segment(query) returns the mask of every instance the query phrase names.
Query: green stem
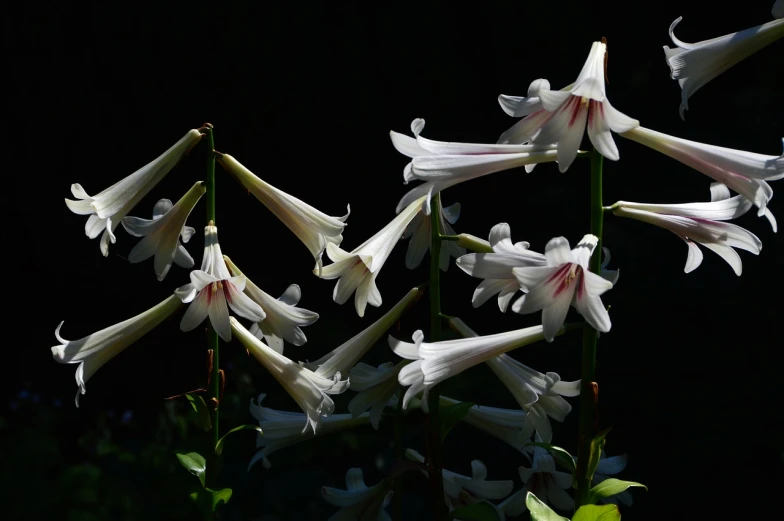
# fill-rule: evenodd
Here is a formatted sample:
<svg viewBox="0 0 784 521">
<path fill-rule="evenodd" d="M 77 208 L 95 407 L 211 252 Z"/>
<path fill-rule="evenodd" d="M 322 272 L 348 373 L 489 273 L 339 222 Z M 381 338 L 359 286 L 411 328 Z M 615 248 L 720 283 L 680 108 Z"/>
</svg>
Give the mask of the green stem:
<svg viewBox="0 0 784 521">
<path fill-rule="evenodd" d="M 579 420 L 578 459 L 575 473 L 576 495 L 576 508 L 587 504 L 591 483 L 592 476 L 589 476 L 587 467 L 589 462 L 591 442 L 596 433 L 595 418 L 595 395 L 593 383 L 595 379 L 595 364 L 598 339 L 598 332 L 590 327 L 585 327 L 583 331 L 582 363 Z M 603 156 L 595 150 L 591 154 L 591 211 L 590 230 L 599 240 L 590 262 L 590 271 L 599 275 L 601 268 L 602 237 L 603 227 L 602 179 Z"/>
<path fill-rule="evenodd" d="M 443 521 L 445 509 L 444 500 L 444 490 L 442 474 L 442 458 L 440 440 L 439 406 L 440 402 L 438 385 L 429 390 L 428 439 L 427 449 L 428 455 L 428 463 L 434 471 L 430 477 L 432 485 L 434 521 Z M 442 324 L 440 294 L 440 266 L 441 240 L 440 217 L 440 193 L 431 198 L 431 228 L 429 293 L 430 299 L 430 342 L 440 341 Z"/>
<path fill-rule="evenodd" d="M 214 328 L 209 327 L 207 333 L 207 348 L 212 351 L 212 369 L 210 378 L 209 395 L 212 408 L 212 431 L 211 456 L 210 460 L 212 464 L 207 470 L 207 476 L 208 484 L 214 487 L 217 475 L 218 458 L 214 449 L 220 439 L 219 418 L 221 382 L 220 375 L 219 344 L 219 337 Z M 215 224 L 216 219 L 215 210 L 215 165 L 216 159 L 212 126 L 208 126 L 206 133 L 208 149 L 208 154 L 206 178 L 206 184 L 207 218 L 208 224 Z"/>
<path fill-rule="evenodd" d="M 394 416 L 394 429 L 395 461 L 398 463 L 404 460 L 404 451 L 402 435 L 403 435 L 403 429 L 404 415 L 402 406 L 405 389 L 401 386 L 398 390 L 397 395 L 398 401 Z M 396 521 L 403 521 L 403 477 L 402 475 L 395 478 L 394 484 L 393 507 L 393 519 Z"/>
</svg>

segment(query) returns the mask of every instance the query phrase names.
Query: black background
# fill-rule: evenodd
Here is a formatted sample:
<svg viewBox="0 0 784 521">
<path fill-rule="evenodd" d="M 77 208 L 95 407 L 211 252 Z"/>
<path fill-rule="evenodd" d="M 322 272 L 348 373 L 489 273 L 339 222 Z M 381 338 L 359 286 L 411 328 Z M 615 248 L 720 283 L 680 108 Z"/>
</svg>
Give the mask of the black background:
<svg viewBox="0 0 784 521">
<path fill-rule="evenodd" d="M 150 261 L 130 266 L 125 259 L 136 240 L 120 229 L 107 259 L 83 233 L 84 217 L 71 214 L 62 201 L 75 181 L 95 194 L 155 158 L 190 129 L 209 121 L 215 126 L 216 149 L 231 154 L 265 180 L 333 216 L 352 208 L 342 247 L 350 250 L 388 223 L 403 193 L 402 170 L 407 161 L 389 144 L 389 129 L 408 134 L 411 119 L 426 118 L 425 137 L 449 141 L 492 142 L 514 122 L 495 102 L 499 93 L 524 95 L 531 80 L 546 76 L 556 89 L 575 80 L 594 40 L 607 36 L 609 44 L 608 94 L 614 106 L 648 127 L 692 140 L 772 155 L 781 153 L 781 41 L 731 68 L 692 97 L 685 123 L 678 116 L 680 90 L 670 75 L 661 49 L 673 18 L 685 16 L 676 34 L 685 41 L 699 41 L 768 22 L 771 1 L 723 11 L 715 4 L 647 3 L 625 2 L 481 2 L 461 7 L 448 3 L 361 5 L 284 3 L 213 7 L 182 3 L 147 8 L 141 5 L 17 5 L 4 18 L 6 232 L 6 335 L 0 423 L 4 504 L 13 519 L 161 519 L 199 515 L 177 491 L 195 484 L 177 465 L 171 450 L 197 450 L 207 435 L 176 431 L 177 416 L 186 416 L 186 406 L 161 399 L 204 385 L 204 340 L 198 332 L 180 334 L 177 316 L 106 365 L 88 383 L 81 409 L 72 408 L 74 366 L 60 366 L 50 358 L 54 327 L 64 319 L 63 336 L 74 340 L 146 310 L 187 280 L 187 271 L 174 266 L 164 282 L 156 282 Z M 650 491 L 634 491 L 635 506 L 621 509 L 625 519 L 693 518 L 753 511 L 775 513 L 784 481 L 780 322 L 782 315 L 783 242 L 754 211 L 736 221 L 759 236 L 765 246 L 758 257 L 742 252 L 744 272 L 740 278 L 710 250 L 695 273 L 683 274 L 687 246 L 670 232 L 609 215 L 604 238 L 622 278 L 603 301 L 612 306 L 613 330 L 601 339 L 598 370 L 602 426 L 612 426 L 607 454 L 629 453 L 629 465 L 621 477 L 646 483 Z M 375 320 L 428 273 L 425 265 L 410 273 L 403 264 L 406 243 L 396 247 L 377 280 L 385 304 L 358 319 L 352 301 L 341 307 L 330 301 L 334 282 L 314 278 L 310 253 L 274 216 L 219 170 L 217 216 L 222 248 L 260 287 L 277 296 L 292 282 L 303 288 L 302 306 L 319 312 L 322 319 L 305 330 L 309 343 L 285 352 L 295 360 L 316 359 Z M 283 449 L 271 457 L 273 469 L 243 470 L 254 449 L 250 434 L 238 434 L 225 453 L 222 482 L 236 492 L 224 513 L 225 519 L 325 519 L 335 510 L 318 497 L 320 485 L 341 487 L 346 468 L 362 466 L 369 486 L 391 469 L 391 421 L 385 419 L 379 432 L 366 428 Z M 588 163 L 578 159 L 564 175 L 552 164 L 494 174 L 446 190 L 444 204 L 460 201 L 464 211 L 455 229 L 485 238 L 494 223 L 510 222 L 513 241 L 526 240 L 539 252 L 552 236 L 565 235 L 573 245 L 588 231 Z M 605 205 L 619 199 L 661 203 L 708 200 L 709 178 L 635 143 L 616 137 L 622 161 L 605 163 Z M 224 428 L 249 421 L 246 398 L 266 391 L 268 406 L 296 411 L 296 404 L 235 342 L 222 350 L 229 382 Z M 468 475 L 471 458 L 487 462 L 491 479 L 515 479 L 523 459 L 502 443 L 462 424 L 446 442 L 446 467 Z M 459 315 L 483 335 L 535 324 L 539 315 L 500 314 L 493 300 L 474 311 L 469 302 L 477 281 L 452 266 L 445 277 L 444 312 Z M 540 371 L 555 370 L 568 380 L 579 379 L 579 334 L 513 354 Z M 157 198 L 178 199 L 205 170 L 203 143 L 130 213 L 147 219 Z M 514 407 L 514 401 L 483 366 L 447 383 L 444 392 L 479 404 Z M 426 503 L 416 494 L 425 482 L 412 473 L 405 500 L 408 518 L 427 519 Z M 576 400 L 566 424 L 556 425 L 554 442 L 574 451 L 576 445 Z M 399 337 L 427 326 L 425 301 L 400 323 Z M 407 424 L 406 445 L 423 452 L 419 412 L 413 412 Z M 382 341 L 367 358 L 376 363 L 394 358 Z M 201 230 L 205 205 L 201 201 L 188 223 Z M 200 231 L 188 248 L 198 263 L 202 252 Z M 155 464 L 143 463 L 153 443 L 161 452 Z M 784 207 L 776 197 L 769 207 L 781 218 Z M 335 400 L 341 413 L 353 392 Z"/>
</svg>

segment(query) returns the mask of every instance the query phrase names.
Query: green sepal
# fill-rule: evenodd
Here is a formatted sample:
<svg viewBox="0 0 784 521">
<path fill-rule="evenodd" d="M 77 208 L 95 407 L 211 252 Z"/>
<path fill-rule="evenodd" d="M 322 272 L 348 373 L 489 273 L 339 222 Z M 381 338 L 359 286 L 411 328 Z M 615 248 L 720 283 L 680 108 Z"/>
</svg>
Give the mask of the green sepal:
<svg viewBox="0 0 784 521">
<path fill-rule="evenodd" d="M 197 415 L 197 424 L 206 432 L 212 430 L 212 424 L 210 416 L 210 410 L 202 396 L 198 395 L 187 394 L 183 395 L 187 398 L 191 406 Z"/>
<path fill-rule="evenodd" d="M 539 442 L 529 442 L 522 447 L 524 447 L 533 445 L 539 447 L 547 449 L 555 459 L 568 469 L 570 473 L 574 474 L 576 467 L 575 458 L 564 449 L 547 443 Z"/>
<path fill-rule="evenodd" d="M 530 517 L 532 521 L 569 521 L 568 518 L 561 517 L 548 506 L 540 500 L 532 493 L 528 492 L 526 495 L 526 505 L 530 513 Z"/>
<path fill-rule="evenodd" d="M 643 487 L 647 492 L 647 487 L 640 483 L 636 482 L 619 480 L 614 478 L 608 478 L 591 489 L 589 493 L 589 503 L 595 504 L 600 500 L 622 492 L 631 487 Z"/>
<path fill-rule="evenodd" d="M 176 453 L 177 458 L 182 466 L 194 475 L 198 477 L 203 487 L 205 484 L 206 472 L 206 462 L 203 456 L 195 452 L 189 453 Z"/>
<path fill-rule="evenodd" d="M 458 519 L 462 521 L 501 521 L 502 519 L 498 512 L 497 508 L 485 500 L 462 507 L 458 508 L 450 512 L 447 518 L 449 521 Z"/>
<path fill-rule="evenodd" d="M 258 433 L 263 435 L 262 429 L 257 425 L 246 424 L 234 428 L 230 430 L 222 437 L 218 441 L 215 447 L 215 452 L 218 456 L 222 453 L 224 441 L 228 435 L 241 430 L 256 430 Z"/>
<path fill-rule="evenodd" d="M 465 416 L 469 412 L 467 411 L 476 404 L 469 402 L 462 402 L 454 404 L 440 407 L 438 414 L 440 422 L 440 440 L 443 442 L 447 435 Z"/>
<path fill-rule="evenodd" d="M 607 505 L 583 505 L 576 511 L 571 521 L 621 521 L 621 516 L 617 506 L 613 504 L 609 504 Z"/>
</svg>

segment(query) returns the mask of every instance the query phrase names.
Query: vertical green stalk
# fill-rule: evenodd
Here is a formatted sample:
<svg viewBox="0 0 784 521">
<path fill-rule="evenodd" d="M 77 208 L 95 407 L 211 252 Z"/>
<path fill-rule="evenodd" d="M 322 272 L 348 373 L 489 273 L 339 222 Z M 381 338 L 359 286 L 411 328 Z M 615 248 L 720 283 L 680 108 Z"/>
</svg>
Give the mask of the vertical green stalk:
<svg viewBox="0 0 784 521">
<path fill-rule="evenodd" d="M 395 462 L 397 464 L 404 460 L 403 435 L 403 424 L 404 420 L 403 405 L 403 400 L 405 392 L 405 387 L 398 386 L 397 396 L 398 401 L 394 417 L 394 430 Z M 395 478 L 394 482 L 393 509 L 393 521 L 403 521 L 403 505 L 403 475 L 401 474 Z"/>
<path fill-rule="evenodd" d="M 209 401 L 213 408 L 211 417 L 213 434 L 210 452 L 211 456 L 210 460 L 212 464 L 207 470 L 207 478 L 210 484 L 214 486 L 217 473 L 217 457 L 214 450 L 220 438 L 219 424 L 220 394 L 221 388 L 219 350 L 219 338 L 215 329 L 209 326 L 207 334 L 207 348 L 212 351 L 212 367 L 209 390 Z M 206 178 L 206 185 L 207 217 L 208 224 L 215 224 L 216 219 L 215 210 L 215 166 L 216 160 L 212 125 L 207 125 L 206 133 L 208 149 L 208 154 Z"/>
<path fill-rule="evenodd" d="M 595 363 L 598 340 L 598 332 L 587 325 L 583 331 L 582 363 L 579 420 L 578 461 L 575 473 L 576 495 L 576 508 L 588 503 L 588 495 L 591 485 L 591 476 L 588 476 L 588 463 L 590 458 L 591 440 L 596 434 L 594 413 L 595 401 L 593 382 L 595 382 Z M 599 239 L 590 261 L 590 271 L 599 275 L 601 268 L 603 222 L 602 179 L 603 156 L 594 149 L 591 153 L 591 186 L 590 190 L 591 204 L 590 232 Z"/>
<path fill-rule="evenodd" d="M 442 472 L 442 462 L 439 411 L 440 402 L 438 385 L 429 390 L 428 439 L 428 462 L 432 470 L 430 480 L 432 484 L 434 521 L 441 521 L 444 517 L 444 492 Z M 441 335 L 440 269 L 441 236 L 440 221 L 440 194 L 436 194 L 430 200 L 431 210 L 430 218 L 431 228 L 430 261 L 429 293 L 430 301 L 430 342 L 440 341 Z"/>
</svg>

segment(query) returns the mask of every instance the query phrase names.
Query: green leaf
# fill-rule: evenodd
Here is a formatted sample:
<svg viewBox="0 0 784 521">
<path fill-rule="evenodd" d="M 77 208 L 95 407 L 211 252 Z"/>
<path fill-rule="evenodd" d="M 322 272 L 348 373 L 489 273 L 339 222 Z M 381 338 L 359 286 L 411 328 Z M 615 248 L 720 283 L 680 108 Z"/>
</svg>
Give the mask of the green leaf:
<svg viewBox="0 0 784 521">
<path fill-rule="evenodd" d="M 219 490 L 214 490 L 207 488 L 197 489 L 188 496 L 198 507 L 203 513 L 206 519 L 214 519 L 213 514 L 217 509 L 221 502 L 225 504 L 229 501 L 232 495 L 232 489 L 226 488 Z"/>
<path fill-rule="evenodd" d="M 575 459 L 573 456 L 564 449 L 553 445 L 541 442 L 531 442 L 524 445 L 524 447 L 531 445 L 547 449 L 556 460 L 557 460 L 572 473 L 574 473 L 576 468 Z"/>
<path fill-rule="evenodd" d="M 222 453 L 224 441 L 229 434 L 243 430 L 254 430 L 263 435 L 262 429 L 257 425 L 246 424 L 234 428 L 229 431 L 222 437 L 218 441 L 215 447 L 215 452 L 218 456 Z"/>
<path fill-rule="evenodd" d="M 566 518 L 562 517 L 555 513 L 552 509 L 539 499 L 532 493 L 528 492 L 526 496 L 526 505 L 530 512 L 532 521 L 570 521 Z"/>
<path fill-rule="evenodd" d="M 202 396 L 198 395 L 186 394 L 185 395 L 193 409 L 197 415 L 197 424 L 206 432 L 212 429 L 210 414 L 210 410 Z"/>
<path fill-rule="evenodd" d="M 453 520 L 458 519 L 462 521 L 501 521 L 501 517 L 496 507 L 486 501 L 481 501 L 454 510 L 449 513 L 448 520 Z"/>
<path fill-rule="evenodd" d="M 185 454 L 181 453 L 175 453 L 181 465 L 194 475 L 198 477 L 203 487 L 205 484 L 205 478 L 206 462 L 203 456 L 194 452 Z"/>
<path fill-rule="evenodd" d="M 589 484 L 592 480 L 592 479 L 601 457 L 601 452 L 606 442 L 606 436 L 610 430 L 609 428 L 602 431 L 590 441 L 590 453 L 588 463 L 586 470 L 586 474 Z"/>
<path fill-rule="evenodd" d="M 586 505 L 582 506 L 576 511 L 572 521 L 620 521 L 621 517 L 617 505 L 610 504 L 606 505 Z"/>
<path fill-rule="evenodd" d="M 440 438 L 442 442 L 450 431 L 462 420 L 474 404 L 470 402 L 461 402 L 454 404 L 445 406 L 441 406 L 438 413 L 441 424 Z"/>
<path fill-rule="evenodd" d="M 641 487 L 647 490 L 646 486 L 640 483 L 636 482 L 619 480 L 614 478 L 608 478 L 591 489 L 589 493 L 589 502 L 593 504 L 597 503 L 600 500 L 606 498 L 624 491 L 631 487 Z"/>
</svg>

